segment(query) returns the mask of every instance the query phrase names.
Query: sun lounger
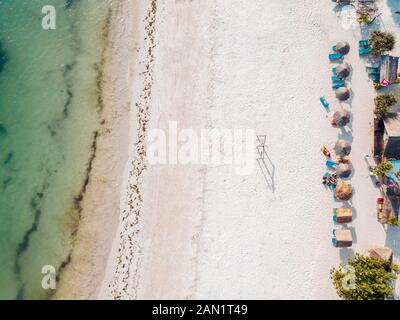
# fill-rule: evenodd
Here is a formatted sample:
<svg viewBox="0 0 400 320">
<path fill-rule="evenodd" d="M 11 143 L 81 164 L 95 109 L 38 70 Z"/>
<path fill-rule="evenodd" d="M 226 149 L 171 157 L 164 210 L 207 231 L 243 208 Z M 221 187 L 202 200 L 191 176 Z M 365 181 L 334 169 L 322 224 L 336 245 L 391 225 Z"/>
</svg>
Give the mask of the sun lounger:
<svg viewBox="0 0 400 320">
<path fill-rule="evenodd" d="M 359 47 L 362 48 L 369 46 L 369 40 L 360 40 L 359 43 Z"/>
<path fill-rule="evenodd" d="M 379 68 L 369 68 L 368 73 L 371 75 L 376 74 L 380 74 L 380 72 Z"/>
<path fill-rule="evenodd" d="M 343 81 L 343 79 L 335 75 L 331 77 L 331 80 L 334 81 Z"/>
<path fill-rule="evenodd" d="M 371 53 L 371 48 L 369 47 L 367 48 L 363 48 L 359 49 L 359 54 L 362 55 L 366 55 L 370 53 Z"/>
<path fill-rule="evenodd" d="M 334 167 L 338 164 L 337 163 L 329 160 L 327 161 L 326 162 L 326 166 L 330 168 L 336 168 Z"/>
<path fill-rule="evenodd" d="M 342 83 L 335 83 L 332 85 L 332 89 L 334 90 L 338 89 L 342 87 L 345 87 L 345 83 L 344 82 Z"/>
<path fill-rule="evenodd" d="M 320 96 L 320 101 L 324 107 L 324 108 L 328 108 L 329 107 L 329 103 L 327 102 L 324 96 L 322 96 L 321 98 Z"/>
<path fill-rule="evenodd" d="M 335 84 L 345 84 L 345 81 L 344 80 L 339 78 L 338 80 L 332 80 L 332 83 Z"/>
<path fill-rule="evenodd" d="M 369 69 L 378 69 L 380 68 L 380 64 L 378 63 L 373 63 L 369 64 L 366 64 L 366 68 Z"/>
<path fill-rule="evenodd" d="M 343 56 L 341 54 L 337 53 L 330 53 L 332 54 L 328 54 L 330 55 L 328 56 L 330 60 L 339 60 L 343 58 Z"/>
<path fill-rule="evenodd" d="M 380 82 L 380 75 L 378 74 L 373 74 L 372 76 L 371 74 L 371 79 L 375 82 L 377 83 Z"/>
</svg>

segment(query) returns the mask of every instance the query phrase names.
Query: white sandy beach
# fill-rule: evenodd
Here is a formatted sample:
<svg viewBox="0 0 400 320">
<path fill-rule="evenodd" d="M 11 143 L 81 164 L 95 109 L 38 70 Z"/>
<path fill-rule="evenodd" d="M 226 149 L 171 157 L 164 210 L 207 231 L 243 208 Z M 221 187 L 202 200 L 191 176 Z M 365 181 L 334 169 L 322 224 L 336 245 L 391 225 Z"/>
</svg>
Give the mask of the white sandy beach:
<svg viewBox="0 0 400 320">
<path fill-rule="evenodd" d="M 362 37 L 359 26 L 348 28 L 331 1 L 299 0 L 246 1 L 242 0 L 123 1 L 113 51 L 120 60 L 110 83 L 108 105 L 113 115 L 109 135 L 105 134 L 95 172 L 103 172 L 91 182 L 84 208 L 84 221 L 79 229 L 77 243 L 69 273 L 76 281 L 63 280 L 62 285 L 76 286 L 72 296 L 79 298 L 122 299 L 338 299 L 330 279 L 330 270 L 357 252 L 363 252 L 374 245 L 387 245 L 393 249 L 397 262 L 400 252 L 400 234 L 393 229 L 386 230 L 376 220 L 375 201 L 380 194 L 369 178 L 364 156 L 371 151 L 373 140 L 372 130 L 374 90 L 365 70 L 365 62 L 358 56 L 358 42 Z M 177 121 L 178 129 L 191 128 L 198 130 L 205 128 L 252 129 L 259 135 L 266 135 L 268 172 L 256 162 L 250 175 L 237 175 L 234 166 L 181 165 L 147 165 L 141 153 L 147 146 L 146 139 L 149 129 L 168 130 L 169 121 Z M 355 210 L 355 219 L 350 225 L 354 240 L 352 249 L 336 249 L 331 244 L 332 208 L 341 206 L 321 184 L 321 177 L 325 170 L 325 159 L 319 150 L 322 145 L 332 146 L 339 137 L 352 141 L 351 160 L 355 171 L 349 180 L 355 190 L 351 203 Z M 342 40 L 350 42 L 351 50 L 344 60 L 353 66 L 349 84 L 353 95 L 343 106 L 352 111 L 352 121 L 346 132 L 331 126 L 329 116 L 318 99 L 323 94 L 331 104 L 331 111 L 340 106 L 331 89 L 331 65 L 327 57 L 333 44 Z M 381 22 L 386 29 L 400 35 L 399 24 L 394 21 L 394 10 L 400 10 L 392 1 L 380 0 Z M 91 252 L 85 260 L 83 246 L 84 241 L 92 243 Z M 400 45 L 396 45 L 395 55 L 400 55 Z M 98 195 L 99 185 L 103 186 L 100 199 Z"/>
</svg>

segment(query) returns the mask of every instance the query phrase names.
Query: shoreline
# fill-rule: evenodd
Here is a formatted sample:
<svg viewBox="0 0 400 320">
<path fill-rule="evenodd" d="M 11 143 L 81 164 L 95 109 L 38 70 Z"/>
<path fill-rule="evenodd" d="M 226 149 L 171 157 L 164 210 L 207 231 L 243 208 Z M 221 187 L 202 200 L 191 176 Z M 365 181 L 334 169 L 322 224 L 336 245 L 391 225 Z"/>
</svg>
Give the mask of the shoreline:
<svg viewBox="0 0 400 320">
<path fill-rule="evenodd" d="M 135 74 L 132 70 L 135 66 L 136 45 L 135 27 L 131 25 L 138 22 L 138 18 L 134 15 L 135 11 L 131 10 L 131 1 L 110 7 L 110 13 L 108 30 L 103 29 L 102 33 L 108 33 L 108 37 L 104 42 L 104 52 L 102 60 L 102 66 L 95 66 L 98 72 L 97 85 L 97 111 L 101 113 L 101 117 L 98 130 L 94 132 L 94 149 L 88 163 L 88 175 L 84 181 L 81 193 L 75 200 L 75 207 L 80 213 L 80 219 L 73 235 L 73 247 L 68 261 L 60 267 L 61 271 L 57 290 L 51 298 L 56 299 L 91 299 L 96 297 L 101 285 L 114 236 L 117 229 L 120 212 L 120 200 L 123 172 L 128 158 L 130 139 L 128 135 L 130 122 L 132 85 Z"/>
</svg>

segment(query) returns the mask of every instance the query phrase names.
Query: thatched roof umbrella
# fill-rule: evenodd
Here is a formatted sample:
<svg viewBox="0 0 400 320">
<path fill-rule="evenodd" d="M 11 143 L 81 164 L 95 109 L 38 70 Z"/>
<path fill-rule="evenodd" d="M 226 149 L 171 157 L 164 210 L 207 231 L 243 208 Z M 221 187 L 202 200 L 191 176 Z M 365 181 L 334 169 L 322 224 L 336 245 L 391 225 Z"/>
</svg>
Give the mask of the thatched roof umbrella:
<svg viewBox="0 0 400 320">
<path fill-rule="evenodd" d="M 339 223 L 348 223 L 352 221 L 353 212 L 352 208 L 338 208 L 334 210 L 334 213 L 336 218 L 336 222 Z"/>
<path fill-rule="evenodd" d="M 336 67 L 336 75 L 344 79 L 350 75 L 350 65 L 347 63 L 343 64 L 342 64 Z"/>
<path fill-rule="evenodd" d="M 348 178 L 352 172 L 350 166 L 347 164 L 340 163 L 336 168 L 336 173 L 339 177 L 344 178 Z"/>
<path fill-rule="evenodd" d="M 350 95 L 350 93 L 349 89 L 345 87 L 341 87 L 335 91 L 335 94 L 338 99 L 343 101 L 349 99 Z"/>
<path fill-rule="evenodd" d="M 388 261 L 391 261 L 392 259 L 393 253 L 391 249 L 387 247 L 383 246 L 375 246 L 368 251 L 370 257 L 373 258 L 380 259 Z"/>
<path fill-rule="evenodd" d="M 336 52 L 340 53 L 340 54 L 344 55 L 348 53 L 350 49 L 350 46 L 348 42 L 343 41 L 336 43 Z"/>
<path fill-rule="evenodd" d="M 335 143 L 334 150 L 337 156 L 343 157 L 349 155 L 351 151 L 351 144 L 347 141 L 343 140 L 339 140 Z"/>
<path fill-rule="evenodd" d="M 339 248 L 347 247 L 351 247 L 352 245 L 353 238 L 352 237 L 351 231 L 348 229 L 337 229 L 335 232 L 336 243 L 336 247 L 341 247 Z"/>
<path fill-rule="evenodd" d="M 335 194 L 337 199 L 345 201 L 350 200 L 353 194 L 353 189 L 351 185 L 343 181 L 339 181 L 336 188 L 335 189 Z"/>
<path fill-rule="evenodd" d="M 344 109 L 340 109 L 340 110 L 335 111 L 333 115 L 334 124 L 339 127 L 343 127 L 347 125 L 350 121 L 350 112 Z"/>
</svg>

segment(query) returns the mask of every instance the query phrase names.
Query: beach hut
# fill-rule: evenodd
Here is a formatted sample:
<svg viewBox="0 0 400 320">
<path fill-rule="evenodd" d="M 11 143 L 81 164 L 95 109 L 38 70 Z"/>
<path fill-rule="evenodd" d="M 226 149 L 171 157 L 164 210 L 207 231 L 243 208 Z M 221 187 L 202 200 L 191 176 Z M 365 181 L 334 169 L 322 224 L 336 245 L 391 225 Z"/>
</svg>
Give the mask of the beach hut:
<svg viewBox="0 0 400 320">
<path fill-rule="evenodd" d="M 383 246 L 375 246 L 368 251 L 370 257 L 372 258 L 385 260 L 390 262 L 392 261 L 393 253 L 391 249 L 387 247 Z"/>
<path fill-rule="evenodd" d="M 351 146 L 350 142 L 341 139 L 337 141 L 334 146 L 334 150 L 337 156 L 343 157 L 349 155 L 351 151 Z"/>
<path fill-rule="evenodd" d="M 336 166 L 336 174 L 341 178 L 348 178 L 351 174 L 352 171 L 350 166 L 348 164 L 340 163 L 340 164 Z"/>
<path fill-rule="evenodd" d="M 336 248 L 337 247 L 342 248 L 347 247 L 351 247 L 352 245 L 352 236 L 350 230 L 346 229 L 337 229 L 335 230 L 334 231 L 334 235 L 332 241 Z"/>
<path fill-rule="evenodd" d="M 334 212 L 333 220 L 338 223 L 348 223 L 352 221 L 353 212 L 352 208 L 336 208 L 335 207 Z"/>
<path fill-rule="evenodd" d="M 346 100 L 350 98 L 350 93 L 349 89 L 345 87 L 341 87 L 341 88 L 335 90 L 335 92 L 336 98 L 342 101 Z"/>
<path fill-rule="evenodd" d="M 340 109 L 340 110 L 335 111 L 333 115 L 333 119 L 332 124 L 337 126 L 339 127 L 343 127 L 347 125 L 350 121 L 350 112 L 344 109 Z"/>
<path fill-rule="evenodd" d="M 382 145 L 383 153 L 384 157 L 389 158 L 400 159 L 400 113 L 393 113 L 383 119 L 383 126 L 379 126 L 383 132 L 379 134 L 375 135 L 381 139 L 383 140 L 378 144 Z"/>
<path fill-rule="evenodd" d="M 350 48 L 350 46 L 348 42 L 343 41 L 336 43 L 336 49 L 335 51 L 343 55 L 347 54 L 349 52 Z"/>
<path fill-rule="evenodd" d="M 336 67 L 336 69 L 335 74 L 341 78 L 343 79 L 349 76 L 350 74 L 350 66 L 347 62 Z"/>
<path fill-rule="evenodd" d="M 398 77 L 398 73 L 399 57 L 395 57 L 388 55 L 381 55 L 380 74 L 380 82 L 383 83 L 391 84 L 395 83 Z"/>
<path fill-rule="evenodd" d="M 353 195 L 353 189 L 351 185 L 343 181 L 339 181 L 335 189 L 335 194 L 336 198 L 340 200 L 345 201 L 350 200 Z"/>
</svg>

